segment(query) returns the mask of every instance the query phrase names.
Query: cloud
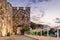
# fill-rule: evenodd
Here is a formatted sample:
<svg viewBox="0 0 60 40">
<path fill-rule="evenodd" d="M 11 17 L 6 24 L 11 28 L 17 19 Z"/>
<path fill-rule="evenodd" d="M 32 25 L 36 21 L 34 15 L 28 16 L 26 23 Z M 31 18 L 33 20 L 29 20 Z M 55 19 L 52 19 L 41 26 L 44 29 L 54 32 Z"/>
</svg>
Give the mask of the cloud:
<svg viewBox="0 0 60 40">
<path fill-rule="evenodd" d="M 41 2 L 48 1 L 50 0 L 30 0 L 30 2 L 36 3 Z"/>
<path fill-rule="evenodd" d="M 26 0 L 28 1 L 24 0 L 6 0 L 9 2 L 14 6 L 32 6 L 30 5 L 40 3 L 45 1 L 48 2 L 50 0 Z"/>
<path fill-rule="evenodd" d="M 32 21 L 36 21 L 37 22 L 38 20 L 39 22 L 42 14 L 41 10 L 42 11 L 44 11 L 44 8 L 40 7 L 41 3 L 50 1 L 48 0 L 26 0 L 28 1 L 24 0 L 7 0 L 14 6 L 20 7 L 19 6 L 25 7 L 25 6 L 27 7 L 31 7 L 31 14 L 30 12 L 31 17 L 30 15 Z"/>
<path fill-rule="evenodd" d="M 50 20 L 50 23 L 52 19 L 56 17 L 58 17 L 59 19 L 60 15 L 60 0 L 26 0 L 28 1 L 24 0 L 8 0 L 9 2 L 13 4 L 13 6 L 17 6 L 20 7 L 18 6 L 27 7 L 31 7 L 31 13 L 30 14 L 31 20 L 37 23 L 39 23 L 42 19 L 42 21 L 49 22 Z M 40 11 L 44 11 L 44 16 L 41 20 L 41 16 L 43 12 Z"/>
</svg>

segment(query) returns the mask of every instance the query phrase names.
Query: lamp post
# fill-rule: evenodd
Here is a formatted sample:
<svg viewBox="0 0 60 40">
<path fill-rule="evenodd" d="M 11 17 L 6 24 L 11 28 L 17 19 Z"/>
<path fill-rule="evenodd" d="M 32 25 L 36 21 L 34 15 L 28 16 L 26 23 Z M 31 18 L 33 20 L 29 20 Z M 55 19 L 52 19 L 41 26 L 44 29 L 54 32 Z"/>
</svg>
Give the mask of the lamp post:
<svg viewBox="0 0 60 40">
<path fill-rule="evenodd" d="M 59 22 L 60 24 L 60 18 L 56 18 L 55 20 L 55 24 L 56 22 L 58 26 Z M 59 30 L 57 26 L 57 38 L 59 37 Z"/>
<path fill-rule="evenodd" d="M 59 36 L 59 31 L 57 27 L 57 39 Z"/>
</svg>

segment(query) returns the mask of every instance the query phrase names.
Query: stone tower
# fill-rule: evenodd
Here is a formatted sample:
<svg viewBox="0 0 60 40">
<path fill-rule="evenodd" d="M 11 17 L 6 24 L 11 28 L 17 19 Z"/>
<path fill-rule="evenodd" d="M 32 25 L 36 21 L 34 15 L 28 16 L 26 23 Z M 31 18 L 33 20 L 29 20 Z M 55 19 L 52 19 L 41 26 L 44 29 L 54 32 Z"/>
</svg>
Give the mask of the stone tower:
<svg viewBox="0 0 60 40">
<path fill-rule="evenodd" d="M 8 0 L 0 0 L 0 35 L 5 36 L 6 36 L 9 31 L 11 34 L 12 28 L 12 5 L 11 4 L 6 1 Z"/>
<path fill-rule="evenodd" d="M 16 28 L 19 29 L 20 28 L 21 29 L 23 27 L 29 27 L 30 25 L 30 7 L 24 7 L 26 8 L 22 7 L 13 7 L 13 28 L 16 29 Z M 18 30 L 13 30 L 16 31 L 20 31 Z"/>
</svg>

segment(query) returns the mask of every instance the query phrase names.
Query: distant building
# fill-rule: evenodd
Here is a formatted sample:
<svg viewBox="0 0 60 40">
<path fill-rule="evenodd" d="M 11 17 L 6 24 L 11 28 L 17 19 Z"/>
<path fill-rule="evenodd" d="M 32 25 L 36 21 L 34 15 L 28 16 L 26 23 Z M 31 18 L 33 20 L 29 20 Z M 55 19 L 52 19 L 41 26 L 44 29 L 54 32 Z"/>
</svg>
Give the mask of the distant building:
<svg viewBox="0 0 60 40">
<path fill-rule="evenodd" d="M 45 29 L 49 28 L 50 26 L 47 25 L 37 24 L 38 26 L 38 28 Z"/>
</svg>

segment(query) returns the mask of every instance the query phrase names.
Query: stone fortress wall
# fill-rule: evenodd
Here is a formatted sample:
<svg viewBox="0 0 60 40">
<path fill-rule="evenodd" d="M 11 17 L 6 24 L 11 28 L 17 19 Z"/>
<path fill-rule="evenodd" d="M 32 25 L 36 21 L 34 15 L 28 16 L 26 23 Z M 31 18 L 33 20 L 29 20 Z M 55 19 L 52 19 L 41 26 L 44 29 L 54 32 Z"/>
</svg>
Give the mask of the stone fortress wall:
<svg viewBox="0 0 60 40">
<path fill-rule="evenodd" d="M 29 27 L 30 25 L 30 7 L 24 7 L 26 8 L 22 7 L 13 7 L 11 3 L 10 5 L 9 1 L 8 3 L 7 0 L 0 0 L 0 35 L 2 36 L 6 36 L 9 32 L 10 35 L 14 34 L 14 31 L 16 31 L 17 34 L 18 32 L 17 31 L 21 30 L 20 29 L 20 27 Z M 19 29 L 20 30 L 18 30 L 18 29 Z"/>
</svg>

